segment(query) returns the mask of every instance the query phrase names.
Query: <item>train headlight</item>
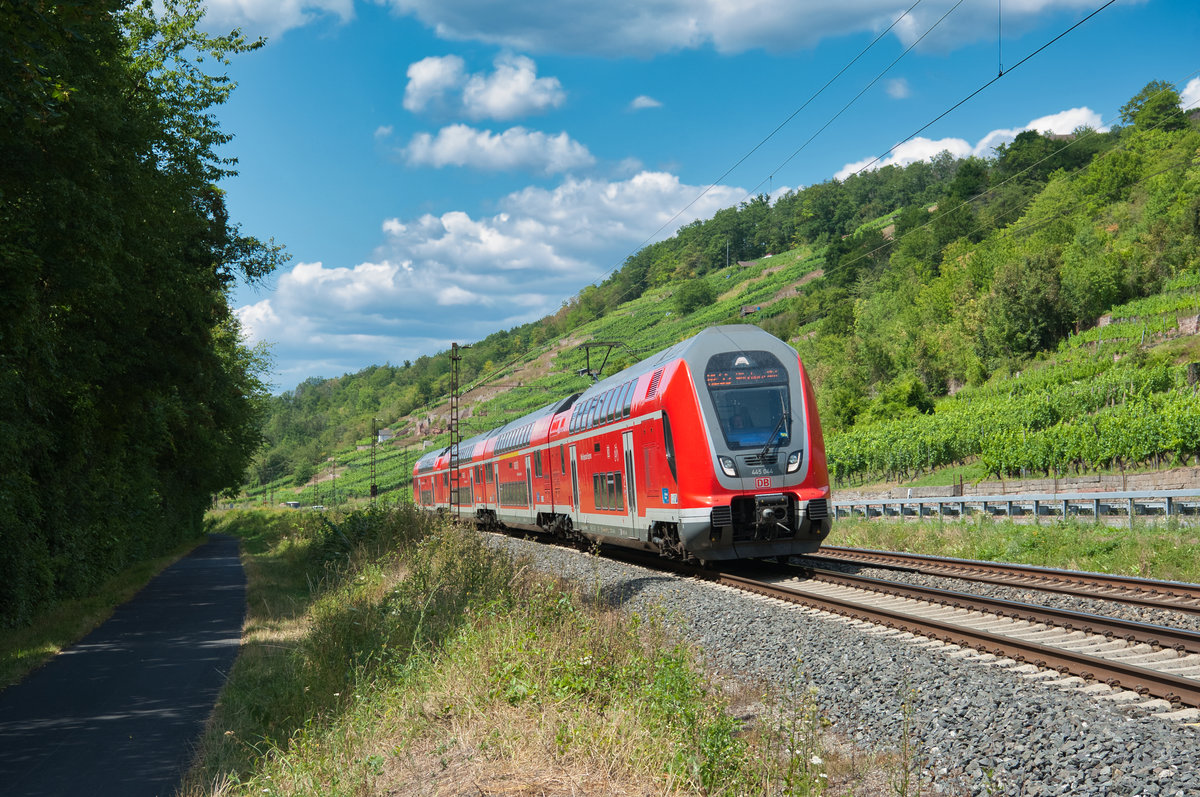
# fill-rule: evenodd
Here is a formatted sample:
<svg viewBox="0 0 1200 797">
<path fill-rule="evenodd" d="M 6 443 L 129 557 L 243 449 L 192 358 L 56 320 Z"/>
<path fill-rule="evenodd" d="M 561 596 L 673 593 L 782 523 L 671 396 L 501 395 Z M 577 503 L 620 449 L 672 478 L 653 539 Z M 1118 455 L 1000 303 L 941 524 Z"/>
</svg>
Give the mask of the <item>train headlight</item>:
<svg viewBox="0 0 1200 797">
<path fill-rule="evenodd" d="M 720 456 L 718 459 L 723 472 L 728 476 L 733 477 L 738 477 L 736 466 L 732 458 L 724 456 Z"/>
<path fill-rule="evenodd" d="M 802 454 L 802 451 L 794 451 L 788 457 L 786 469 L 788 473 L 794 472 L 800 467 Z"/>
</svg>

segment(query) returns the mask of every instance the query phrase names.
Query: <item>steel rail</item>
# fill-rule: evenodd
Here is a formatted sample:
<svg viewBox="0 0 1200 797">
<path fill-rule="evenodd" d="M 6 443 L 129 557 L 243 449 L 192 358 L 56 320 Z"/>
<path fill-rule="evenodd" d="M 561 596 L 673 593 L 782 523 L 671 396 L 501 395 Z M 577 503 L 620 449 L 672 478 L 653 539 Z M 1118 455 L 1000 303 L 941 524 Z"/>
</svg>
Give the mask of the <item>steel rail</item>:
<svg viewBox="0 0 1200 797">
<path fill-rule="evenodd" d="M 874 550 L 822 546 L 819 552 L 805 556 L 912 570 L 930 575 L 936 575 L 1010 586 L 1016 586 L 1083 597 L 1103 599 L 1150 607 L 1194 613 L 1200 613 L 1200 584 L 1146 579 L 1129 576 L 1067 571 L 1036 566 L 954 559 L 926 555 Z"/>
<path fill-rule="evenodd" d="M 944 589 L 910 584 L 816 568 L 800 568 L 817 580 L 950 607 L 980 611 L 1008 618 L 1094 634 L 1190 653 L 1200 653 L 1200 633 L 1187 630 L 1056 608 Z"/>
<path fill-rule="evenodd" d="M 989 633 L 929 618 L 920 618 L 829 596 L 814 595 L 736 575 L 711 573 L 710 581 L 793 603 L 814 606 L 856 619 L 862 619 L 958 645 L 1092 680 L 1100 681 L 1110 686 L 1193 706 L 1200 706 L 1200 681 L 1037 643 Z"/>
<path fill-rule="evenodd" d="M 603 549 L 609 558 L 694 578 L 795 604 L 816 608 L 858 620 L 863 620 L 957 645 L 1091 680 L 1184 705 L 1200 708 L 1200 679 L 1189 678 L 1030 641 L 962 626 L 949 622 L 826 595 L 815 594 L 737 574 L 668 559 L 632 549 L 610 547 Z M 1032 610 L 1062 613 L 1087 621 L 1090 628 L 1095 629 L 1099 621 L 1135 626 L 1139 624 L 1075 612 L 1069 612 L 942 590 L 943 597 L 971 600 L 1005 603 L 1025 611 Z M 818 575 L 827 582 L 836 579 L 859 583 L 858 587 L 872 589 L 878 584 L 894 595 L 904 586 L 918 590 L 933 590 L 894 582 L 825 571 Z M 1196 644 L 1197 634 L 1158 626 L 1143 626 L 1141 630 L 1149 630 L 1174 640 L 1180 633 L 1189 638 L 1186 644 L 1190 647 Z M 779 567 L 776 572 L 788 572 L 787 568 Z M 929 604 L 930 598 L 915 598 Z M 1147 636 L 1142 639 L 1149 642 L 1156 637 Z"/>
</svg>

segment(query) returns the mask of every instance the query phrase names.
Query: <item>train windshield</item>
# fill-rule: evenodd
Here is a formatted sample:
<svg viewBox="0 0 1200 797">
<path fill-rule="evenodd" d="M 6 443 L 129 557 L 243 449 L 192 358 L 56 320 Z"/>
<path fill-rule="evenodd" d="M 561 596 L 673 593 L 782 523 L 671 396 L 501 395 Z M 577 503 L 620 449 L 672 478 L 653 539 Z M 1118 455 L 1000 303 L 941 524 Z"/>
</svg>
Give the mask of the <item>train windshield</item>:
<svg viewBox="0 0 1200 797">
<path fill-rule="evenodd" d="M 731 449 L 739 449 L 787 446 L 791 439 L 790 396 L 787 373 L 782 364 L 774 355 L 764 351 L 718 353 L 710 359 L 706 371 L 705 380 L 726 445 Z"/>
</svg>

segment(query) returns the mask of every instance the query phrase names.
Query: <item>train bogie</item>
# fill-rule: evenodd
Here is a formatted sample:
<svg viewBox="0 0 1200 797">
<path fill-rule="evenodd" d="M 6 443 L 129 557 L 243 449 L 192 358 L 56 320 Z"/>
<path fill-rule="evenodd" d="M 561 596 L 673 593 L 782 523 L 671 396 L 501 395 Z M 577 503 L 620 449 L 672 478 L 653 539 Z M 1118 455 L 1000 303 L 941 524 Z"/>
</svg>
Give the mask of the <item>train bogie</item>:
<svg viewBox="0 0 1200 797">
<path fill-rule="evenodd" d="M 704 561 L 779 556 L 815 551 L 830 530 L 829 483 L 822 436 L 812 388 L 797 355 L 784 343 L 753 326 L 712 327 L 568 398 L 460 444 L 457 469 L 451 474 L 449 449 L 423 456 L 414 467 L 414 499 L 426 508 L 452 508 L 485 524 L 535 528 L 584 539 L 656 550 L 668 556 Z"/>
</svg>

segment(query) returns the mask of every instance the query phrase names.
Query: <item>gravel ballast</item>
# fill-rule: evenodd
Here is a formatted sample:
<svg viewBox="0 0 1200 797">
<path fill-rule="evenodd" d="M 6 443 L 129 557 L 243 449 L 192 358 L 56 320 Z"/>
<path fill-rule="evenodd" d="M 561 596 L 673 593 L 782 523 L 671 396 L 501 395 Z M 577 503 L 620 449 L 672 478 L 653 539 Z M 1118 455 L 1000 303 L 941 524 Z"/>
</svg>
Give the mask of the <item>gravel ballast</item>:
<svg viewBox="0 0 1200 797">
<path fill-rule="evenodd" d="M 491 544 L 530 560 L 533 568 L 565 578 L 629 611 L 662 613 L 703 653 L 709 666 L 747 681 L 784 687 L 806 677 L 815 685 L 817 703 L 833 723 L 831 730 L 866 750 L 893 750 L 907 732 L 922 773 L 922 793 L 1031 795 L 1200 795 L 1200 725 L 1156 716 L 1147 706 L 1109 700 L 1047 682 L 1048 673 L 1025 673 L 984 663 L 974 654 L 811 610 L 784 605 L 706 583 L 548 545 L 497 535 L 486 535 Z"/>
</svg>

